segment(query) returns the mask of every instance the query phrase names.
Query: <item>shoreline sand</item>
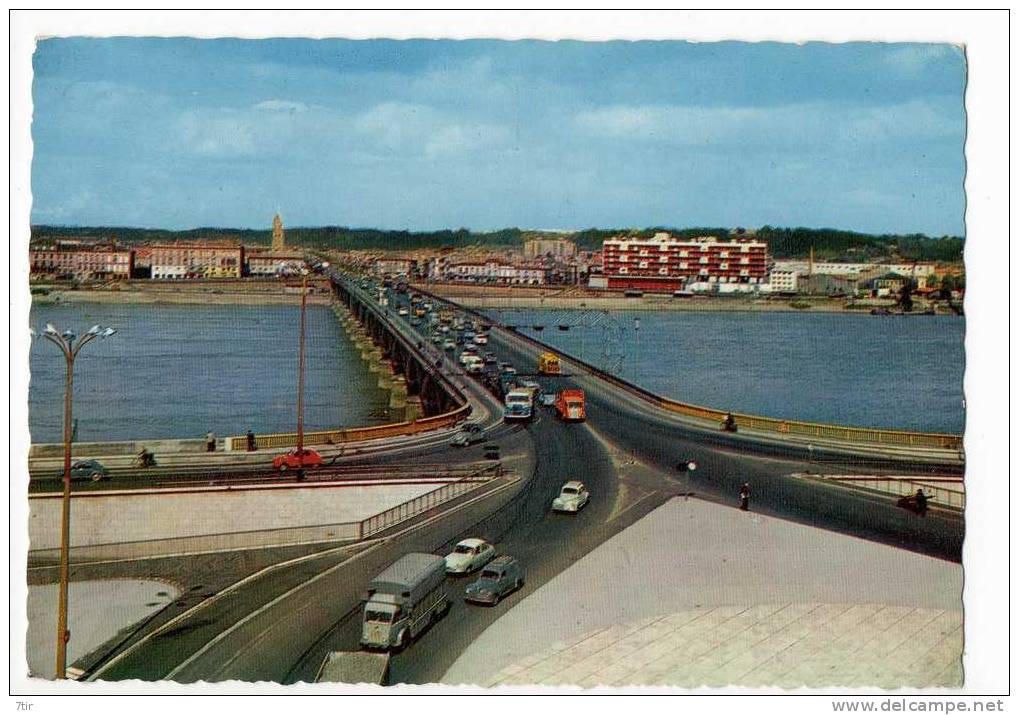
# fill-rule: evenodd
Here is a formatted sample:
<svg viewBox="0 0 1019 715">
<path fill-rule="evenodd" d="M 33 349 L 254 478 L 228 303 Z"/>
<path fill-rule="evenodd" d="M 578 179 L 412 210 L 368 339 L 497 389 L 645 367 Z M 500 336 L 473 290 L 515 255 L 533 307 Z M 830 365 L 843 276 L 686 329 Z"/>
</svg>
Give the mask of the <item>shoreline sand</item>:
<svg viewBox="0 0 1019 715">
<path fill-rule="evenodd" d="M 179 292 L 163 291 L 138 291 L 54 290 L 45 295 L 32 295 L 32 301 L 41 305 L 53 305 L 63 303 L 149 304 L 196 305 L 261 305 L 300 304 L 300 294 L 259 292 L 235 292 L 225 291 L 218 293 L 196 290 L 184 290 Z M 328 294 L 308 294 L 308 305 L 330 305 L 331 299 Z"/>
</svg>

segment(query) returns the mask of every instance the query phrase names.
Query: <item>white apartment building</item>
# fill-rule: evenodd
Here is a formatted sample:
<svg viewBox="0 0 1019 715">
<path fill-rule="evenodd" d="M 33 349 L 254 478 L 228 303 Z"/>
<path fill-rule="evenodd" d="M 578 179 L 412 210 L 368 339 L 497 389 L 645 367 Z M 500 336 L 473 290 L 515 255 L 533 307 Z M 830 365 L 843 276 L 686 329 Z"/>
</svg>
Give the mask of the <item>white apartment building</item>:
<svg viewBox="0 0 1019 715">
<path fill-rule="evenodd" d="M 439 279 L 459 281 L 486 282 L 493 283 L 535 285 L 545 284 L 545 272 L 543 268 L 525 265 L 516 265 L 493 260 L 485 261 L 469 261 L 442 265 L 443 273 Z"/>
<path fill-rule="evenodd" d="M 769 274 L 768 286 L 770 291 L 774 293 L 796 293 L 798 285 L 798 273 L 792 270 L 777 268 L 773 268 Z"/>
</svg>

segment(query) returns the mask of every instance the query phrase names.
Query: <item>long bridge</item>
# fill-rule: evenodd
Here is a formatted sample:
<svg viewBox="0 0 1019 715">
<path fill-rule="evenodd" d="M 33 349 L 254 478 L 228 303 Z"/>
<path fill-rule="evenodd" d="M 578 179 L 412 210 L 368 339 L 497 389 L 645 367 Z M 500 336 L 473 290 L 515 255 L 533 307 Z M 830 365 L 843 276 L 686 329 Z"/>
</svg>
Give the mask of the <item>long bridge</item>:
<svg viewBox="0 0 1019 715">
<path fill-rule="evenodd" d="M 960 509 L 934 509 L 922 520 L 875 491 L 835 487 L 809 475 L 915 475 L 959 480 L 964 464 L 960 440 L 955 436 L 853 429 L 737 415 L 738 432 L 722 431 L 717 411 L 664 399 L 565 354 L 558 387 L 581 387 L 587 395 L 587 422 L 568 426 L 540 413 L 529 427 L 502 423 L 500 403 L 452 359 L 397 313 L 405 296 L 384 307 L 355 277 L 334 270 L 331 277 L 336 298 L 361 323 L 426 410 L 426 418 L 390 426 L 364 440 L 338 431 L 306 436 L 306 444 L 337 450 L 335 463 L 349 469 L 405 469 L 414 464 L 441 463 L 447 468 L 484 463 L 484 444 L 450 452 L 449 436 L 465 418 L 480 423 L 488 445 L 498 444 L 507 473 L 431 501 L 415 498 L 420 508 L 399 510 L 382 526 L 347 543 L 362 544 L 353 550 L 330 549 L 276 564 L 266 576 L 244 579 L 221 596 L 214 593 L 182 613 L 153 620 L 146 629 L 83 665 L 87 679 L 262 680 L 293 682 L 312 679 L 327 651 L 357 648 L 360 594 L 370 577 L 408 551 L 446 552 L 460 537 L 482 535 L 527 564 L 526 595 L 553 578 L 571 563 L 676 496 L 732 505 L 742 483 L 753 484 L 754 512 L 953 560 L 960 560 L 964 526 Z M 416 646 L 392 658 L 393 682 L 436 682 L 466 647 L 500 615 L 497 610 L 469 609 L 455 597 L 453 610 Z M 547 346 L 485 316 L 433 295 L 431 301 L 490 324 L 491 350 L 515 365 L 532 365 Z M 577 520 L 549 518 L 548 505 L 564 480 L 582 477 L 596 499 Z M 228 451 L 216 457 L 235 461 L 204 468 L 237 471 L 250 455 Z M 282 449 L 292 444 L 292 435 L 259 436 L 261 448 Z M 293 588 L 281 594 L 272 583 L 293 582 Z M 692 460 L 699 465 L 695 472 L 680 468 Z"/>
</svg>

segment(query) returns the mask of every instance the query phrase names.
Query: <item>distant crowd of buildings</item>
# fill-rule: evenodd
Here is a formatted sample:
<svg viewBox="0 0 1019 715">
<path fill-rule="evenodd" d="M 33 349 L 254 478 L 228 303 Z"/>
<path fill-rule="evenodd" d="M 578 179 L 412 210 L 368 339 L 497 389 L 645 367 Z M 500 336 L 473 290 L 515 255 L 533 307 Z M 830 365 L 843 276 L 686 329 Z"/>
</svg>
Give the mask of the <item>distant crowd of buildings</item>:
<svg viewBox="0 0 1019 715">
<path fill-rule="evenodd" d="M 246 247 L 238 241 L 201 239 L 126 246 L 111 240 L 92 241 L 78 238 L 55 237 L 39 238 L 30 245 L 30 275 L 35 278 L 69 279 L 81 282 L 105 281 L 133 278 L 149 278 L 155 280 L 180 280 L 218 278 L 240 278 L 246 276 L 276 276 L 295 275 L 306 266 L 303 254 L 287 250 L 281 220 L 277 214 L 273 226 L 273 241 L 271 249 Z"/>
<path fill-rule="evenodd" d="M 526 241 L 522 251 L 512 250 L 480 252 L 476 249 L 412 255 L 379 254 L 360 257 L 361 262 L 378 275 L 405 276 L 419 280 L 506 285 L 580 285 L 593 289 L 663 293 L 870 295 L 880 297 L 896 294 L 908 283 L 918 293 L 930 292 L 945 274 L 961 275 L 961 266 L 914 262 L 898 263 L 843 263 L 808 260 L 773 260 L 766 242 L 744 234 L 721 238 L 712 236 L 679 239 L 663 231 L 649 237 L 621 236 L 604 240 L 601 251 L 580 251 L 572 241 L 562 238 L 543 238 Z"/>
<path fill-rule="evenodd" d="M 576 285 L 598 290 L 667 293 L 865 295 L 880 297 L 898 294 L 908 282 L 911 289 L 922 294 L 944 285 L 945 275 L 961 276 L 961 264 L 905 263 L 847 263 L 807 260 L 773 260 L 766 242 L 742 231 L 731 236 L 680 238 L 661 231 L 650 237 L 620 236 L 605 239 L 600 251 L 580 251 L 574 242 L 564 237 L 537 237 L 526 241 L 522 247 L 422 250 L 403 253 L 356 251 L 346 254 L 346 263 L 382 276 L 405 276 L 412 280 L 520 286 Z M 90 241 L 57 237 L 35 240 L 30 247 L 31 276 L 93 281 L 142 278 L 165 281 L 253 276 L 283 276 L 296 274 L 306 266 L 305 256 L 287 249 L 281 218 L 274 216 L 271 249 L 247 247 L 231 240 L 200 240 L 125 246 L 109 241 Z M 957 294 L 961 281 L 955 281 L 952 286 Z"/>
</svg>

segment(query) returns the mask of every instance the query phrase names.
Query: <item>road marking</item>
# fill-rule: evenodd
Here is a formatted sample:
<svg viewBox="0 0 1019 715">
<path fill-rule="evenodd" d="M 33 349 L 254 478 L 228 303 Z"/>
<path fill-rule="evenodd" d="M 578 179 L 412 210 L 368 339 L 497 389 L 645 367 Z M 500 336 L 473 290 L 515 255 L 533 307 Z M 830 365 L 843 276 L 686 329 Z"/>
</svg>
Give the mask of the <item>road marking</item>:
<svg viewBox="0 0 1019 715">
<path fill-rule="evenodd" d="M 164 679 L 171 679 L 183 669 L 208 652 L 211 648 L 231 634 L 235 630 L 278 603 L 304 588 L 311 585 L 342 566 L 352 563 L 383 544 L 427 526 L 437 519 L 443 518 L 476 502 L 494 495 L 520 482 L 521 478 L 515 476 L 504 484 L 494 489 L 432 516 L 417 524 L 378 540 L 366 549 L 312 577 L 309 581 L 302 583 L 257 609 L 224 630 L 195 653 L 188 657 L 167 674 Z M 90 680 L 96 679 L 93 675 Z M 196 611 L 197 607 L 190 612 Z"/>
<path fill-rule="evenodd" d="M 339 552 L 379 540 L 375 538 L 351 544 L 306 555 L 271 565 L 251 574 L 220 591 L 173 618 L 140 639 L 105 663 L 97 670 L 87 677 L 85 681 L 94 681 L 103 673 L 107 671 L 153 638 L 171 629 L 185 619 L 190 617 L 250 582 L 264 575 L 276 570 L 303 562 L 335 554 Z"/>
<path fill-rule="evenodd" d="M 625 513 L 642 502 L 659 493 L 655 490 L 644 492 L 642 496 L 641 496 L 624 508 L 618 511 L 619 499 L 617 501 L 616 508 L 607 520 L 606 524 L 619 518 Z M 638 493 L 643 490 L 637 489 Z"/>
</svg>

